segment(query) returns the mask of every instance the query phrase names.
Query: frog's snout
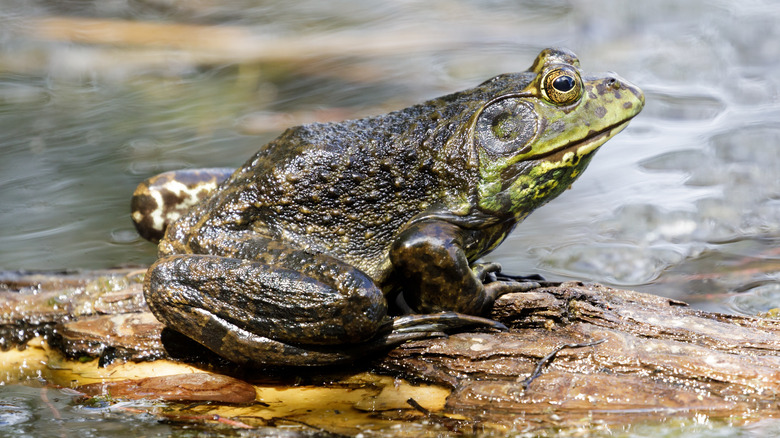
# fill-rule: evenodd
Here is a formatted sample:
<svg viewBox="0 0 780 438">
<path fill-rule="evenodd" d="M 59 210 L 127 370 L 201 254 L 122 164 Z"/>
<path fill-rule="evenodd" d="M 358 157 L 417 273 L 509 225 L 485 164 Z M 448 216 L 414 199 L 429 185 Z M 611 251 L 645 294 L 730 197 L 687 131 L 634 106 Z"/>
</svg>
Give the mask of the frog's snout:
<svg viewBox="0 0 780 438">
<path fill-rule="evenodd" d="M 620 91 L 625 90 L 631 93 L 638 101 L 637 109 L 641 110 L 645 103 L 645 99 L 644 94 L 639 87 L 614 72 L 607 72 L 605 83 L 606 89 L 610 89 L 614 92 L 620 93 Z"/>
</svg>

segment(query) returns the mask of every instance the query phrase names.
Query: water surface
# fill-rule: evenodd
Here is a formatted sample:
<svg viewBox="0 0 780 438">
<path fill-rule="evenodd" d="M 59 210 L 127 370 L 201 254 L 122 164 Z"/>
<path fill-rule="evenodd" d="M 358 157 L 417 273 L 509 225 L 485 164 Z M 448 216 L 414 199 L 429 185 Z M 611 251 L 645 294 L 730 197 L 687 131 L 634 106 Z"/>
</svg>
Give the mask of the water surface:
<svg viewBox="0 0 780 438">
<path fill-rule="evenodd" d="M 345 0 L 334 2 L 187 2 L 151 1 L 61 2 L 0 0 L 0 269 L 91 269 L 152 262 L 156 248 L 137 237 L 129 218 L 129 198 L 137 182 L 158 172 L 185 167 L 237 166 L 287 126 L 314 121 L 337 120 L 377 114 L 474 85 L 496 74 L 527 69 L 541 48 L 562 45 L 577 52 L 587 72 L 614 70 L 646 91 L 647 106 L 625 131 L 605 145 L 575 187 L 529 217 L 499 249 L 487 257 L 515 273 L 539 273 L 551 279 L 584 279 L 637 289 L 685 300 L 705 309 L 753 314 L 780 307 L 780 267 L 780 75 L 780 4 L 770 1 L 504 1 L 392 2 Z M 83 23 L 111 28 L 113 23 L 154 23 L 160 27 L 129 30 L 117 37 L 106 37 Z M 48 18 L 94 21 L 63 25 Z M 174 23 L 193 26 L 177 30 L 165 29 Z"/>
</svg>

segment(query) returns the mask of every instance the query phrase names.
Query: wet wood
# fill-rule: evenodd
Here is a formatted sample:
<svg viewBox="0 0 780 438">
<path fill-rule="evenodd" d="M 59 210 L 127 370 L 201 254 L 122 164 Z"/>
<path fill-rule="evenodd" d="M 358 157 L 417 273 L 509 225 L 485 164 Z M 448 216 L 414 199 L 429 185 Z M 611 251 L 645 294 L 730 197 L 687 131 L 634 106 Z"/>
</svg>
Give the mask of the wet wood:
<svg viewBox="0 0 780 438">
<path fill-rule="evenodd" d="M 97 396 L 108 394 L 115 398 L 130 399 L 142 399 L 184 401 L 210 401 L 228 403 L 249 403 L 255 401 L 256 393 L 254 386 L 244 381 L 227 376 L 211 373 L 188 373 L 163 376 L 156 376 L 133 380 L 126 380 L 88 384 L 79 387 L 79 391 L 91 396 Z"/>
<path fill-rule="evenodd" d="M 128 269 L 102 272 L 36 274 L 7 272 L 0 275 L 0 332 L 5 353 L 0 354 L 6 384 L 27 374 L 11 369 L 38 356 L 42 368 L 36 372 L 56 384 L 66 381 L 88 395 L 106 394 L 116 398 L 154 398 L 164 400 L 210 400 L 216 402 L 205 406 L 181 408 L 183 416 L 219 415 L 223 418 L 241 417 L 243 423 L 255 428 L 291 424 L 337 433 L 356 433 L 365 422 L 392 429 L 393 424 L 413 424 L 427 431 L 445 429 L 454 433 L 576 427 L 586 424 L 613 425 L 691 415 L 736 418 L 743 421 L 777 415 L 776 405 L 780 391 L 780 322 L 771 319 L 709 313 L 692 309 L 680 302 L 646 294 L 581 283 L 548 284 L 529 293 L 507 295 L 496 302 L 492 317 L 511 327 L 507 332 L 457 333 L 448 337 L 409 342 L 352 369 L 244 370 L 217 362 L 188 363 L 172 359 L 159 339 L 162 328 L 143 305 L 139 270 Z M 350 418 L 324 414 L 335 409 Z M 528 380 L 536 368 L 540 370 L 538 377 Z"/>
<path fill-rule="evenodd" d="M 492 315 L 512 329 L 503 333 L 464 333 L 433 341 L 429 340 L 407 344 L 390 352 L 379 364 L 383 369 L 409 377 L 449 386 L 454 392 L 448 397 L 447 410 L 461 414 L 481 416 L 489 406 L 491 419 L 508 421 L 517 416 L 548 418 L 553 414 L 570 421 L 587 416 L 595 420 L 621 422 L 667 415 L 703 412 L 709 415 L 725 416 L 763 410 L 771 414 L 780 392 L 780 321 L 709 313 L 689 308 L 679 301 L 591 284 L 566 283 L 558 286 L 542 288 L 532 293 L 510 295 L 498 300 Z M 522 383 L 543 357 L 561 345 L 598 341 L 604 341 L 593 347 L 562 349 L 541 375 L 524 389 Z"/>
</svg>

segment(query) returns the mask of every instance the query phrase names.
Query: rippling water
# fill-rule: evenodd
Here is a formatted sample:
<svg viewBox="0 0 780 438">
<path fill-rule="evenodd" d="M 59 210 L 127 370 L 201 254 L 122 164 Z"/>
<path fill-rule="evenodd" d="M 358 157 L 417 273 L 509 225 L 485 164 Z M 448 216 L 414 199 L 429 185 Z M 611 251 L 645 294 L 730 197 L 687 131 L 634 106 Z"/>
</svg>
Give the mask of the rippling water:
<svg viewBox="0 0 780 438">
<path fill-rule="evenodd" d="M 575 188 L 532 215 L 498 251 L 490 256 L 515 272 L 539 272 L 551 278 L 579 278 L 638 288 L 716 306 L 732 306 L 731 294 L 777 286 L 780 215 L 780 111 L 776 66 L 780 57 L 780 7 L 772 2 L 633 2 L 610 1 L 506 2 L 339 2 L 326 8 L 314 1 L 292 7 L 278 1 L 226 6 L 218 2 L 181 3 L 69 2 L 58 3 L 3 1 L 0 11 L 0 189 L 0 269 L 100 268 L 129 263 L 150 263 L 155 248 L 137 238 L 128 218 L 128 200 L 137 181 L 160 171 L 184 167 L 237 166 L 286 126 L 316 120 L 335 120 L 383 112 L 473 85 L 497 73 L 526 69 L 541 47 L 559 45 L 575 49 L 587 71 L 613 70 L 640 85 L 647 93 L 647 107 L 625 132 L 608 143 Z M 119 41 L 64 31 L 42 18 L 55 17 L 189 24 L 235 31 L 223 39 L 224 54 L 198 40 L 179 42 L 161 34 L 159 45 L 130 31 Z"/>
<path fill-rule="evenodd" d="M 98 268 L 130 263 L 150 263 L 155 248 L 137 238 L 128 218 L 128 200 L 136 183 L 155 172 L 185 167 L 238 165 L 286 126 L 316 120 L 335 120 L 391 110 L 475 84 L 495 74 L 526 69 L 538 51 L 545 46 L 568 46 L 578 53 L 587 71 L 613 70 L 640 85 L 647 93 L 647 107 L 625 132 L 608 143 L 575 188 L 533 214 L 497 252 L 489 256 L 514 272 L 539 272 L 551 278 L 588 279 L 641 289 L 739 311 L 730 295 L 777 287 L 780 218 L 778 77 L 774 72 L 780 56 L 780 8 L 774 2 L 624 2 L 620 1 L 552 2 L 370 2 L 342 1 L 326 7 L 313 1 L 291 7 L 282 2 L 246 2 L 228 7 L 218 2 L 181 3 L 169 2 L 25 2 L 5 0 L 0 9 L 0 221 L 0 269 Z M 163 34 L 158 45 L 129 30 L 120 43 L 87 33 L 86 37 L 56 29 L 45 17 L 61 17 L 221 26 L 235 32 L 223 38 L 224 53 L 216 54 L 200 40 L 178 42 Z"/>
<path fill-rule="evenodd" d="M 622 134 L 607 143 L 574 188 L 533 214 L 489 259 L 501 262 L 508 272 L 542 274 L 549 278 L 595 280 L 687 300 L 702 308 L 756 314 L 780 306 L 780 74 L 780 4 L 767 0 L 735 1 L 435 1 L 241 2 L 103 1 L 56 2 L 0 0 L 0 269 L 100 268 L 153 261 L 155 248 L 137 237 L 128 217 L 130 195 L 138 181 L 161 171 L 185 167 L 237 166 L 287 125 L 377 114 L 474 85 L 498 73 L 527 69 L 540 48 L 563 45 L 577 52 L 587 72 L 613 70 L 646 90 L 647 108 Z M 209 30 L 160 31 L 159 38 L 144 37 L 149 31 L 129 31 L 116 41 L 73 23 L 58 27 L 48 17 L 188 24 Z"/>
<path fill-rule="evenodd" d="M 73 395 L 71 391 L 18 385 L 0 386 L 0 437 L 98 437 L 102 436 L 123 437 L 167 437 L 175 433 L 171 426 L 157 421 L 152 417 L 143 417 L 127 412 L 123 403 L 89 406 L 72 403 Z M 180 432 L 178 436 L 187 436 Z"/>
</svg>

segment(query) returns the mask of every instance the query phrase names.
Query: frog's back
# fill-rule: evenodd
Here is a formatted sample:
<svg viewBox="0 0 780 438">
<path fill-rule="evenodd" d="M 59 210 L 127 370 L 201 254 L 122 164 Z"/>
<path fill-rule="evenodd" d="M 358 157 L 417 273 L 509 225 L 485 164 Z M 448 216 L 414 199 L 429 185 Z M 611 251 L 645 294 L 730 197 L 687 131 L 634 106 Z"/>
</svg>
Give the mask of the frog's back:
<svg viewBox="0 0 780 438">
<path fill-rule="evenodd" d="M 242 241 L 254 235 L 284 240 L 304 249 L 332 254 L 377 277 L 385 267 L 387 251 L 397 230 L 429 205 L 428 201 L 438 189 L 437 182 L 429 168 L 430 164 L 417 145 L 434 129 L 409 111 L 422 112 L 425 108 L 409 108 L 406 112 L 339 123 L 305 125 L 289 129 L 261 150 L 230 177 L 211 198 L 192 209 L 188 215 L 172 225 L 160 249 L 162 254 L 189 252 L 244 257 L 251 255 L 241 252 Z M 419 122 L 410 125 L 410 117 Z"/>
<path fill-rule="evenodd" d="M 498 76 L 473 89 L 449 95 L 382 116 L 336 123 L 306 125 L 292 128 L 264 147 L 225 182 L 210 199 L 197 205 L 185 216 L 170 226 L 160 246 L 160 255 L 179 253 L 198 253 L 252 258 L 251 251 L 242 250 L 242 243 L 256 235 L 289 242 L 300 248 L 334 255 L 363 270 L 376 279 L 380 279 L 388 267 L 387 252 L 397 232 L 414 217 L 456 197 L 467 197 L 474 186 L 475 171 L 468 162 L 469 144 L 459 139 L 459 134 L 476 110 L 493 96 L 522 89 L 528 80 L 525 74 L 507 74 Z"/>
<path fill-rule="evenodd" d="M 257 165 L 252 161 L 242 168 L 242 178 L 257 189 L 256 212 L 252 215 L 271 228 L 285 238 L 304 246 L 331 253 L 359 266 L 361 261 L 378 257 L 392 241 L 392 234 L 412 217 L 426 207 L 425 203 L 439 187 L 416 144 L 427 128 L 420 126 L 422 132 L 404 132 L 399 121 L 383 119 L 363 119 L 336 124 L 303 126 L 289 131 L 280 139 L 283 143 L 301 143 L 292 153 L 285 147 L 272 147 L 255 157 Z M 272 163 L 262 164 L 266 153 Z"/>
</svg>

